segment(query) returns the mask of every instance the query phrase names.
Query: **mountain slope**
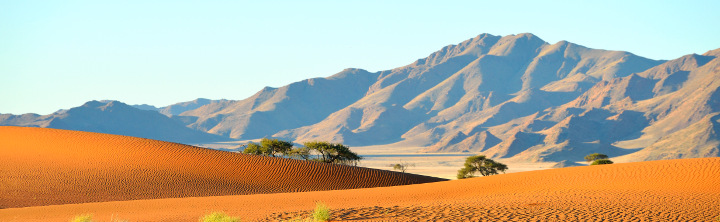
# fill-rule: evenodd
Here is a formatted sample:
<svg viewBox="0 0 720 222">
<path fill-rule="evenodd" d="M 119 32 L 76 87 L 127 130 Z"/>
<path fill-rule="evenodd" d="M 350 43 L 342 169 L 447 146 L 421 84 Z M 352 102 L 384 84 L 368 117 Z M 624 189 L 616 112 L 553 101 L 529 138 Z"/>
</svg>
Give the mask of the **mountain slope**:
<svg viewBox="0 0 720 222">
<path fill-rule="evenodd" d="M 329 114 L 338 110 L 350 104 L 365 95 L 370 85 L 375 82 L 378 74 L 358 69 L 347 69 L 328 78 L 318 78 L 301 81 L 279 88 L 273 88 L 267 87 L 249 98 L 241 101 L 226 101 L 214 104 L 210 104 L 191 111 L 185 112 L 179 115 L 197 117 L 197 121 L 188 125 L 192 128 L 234 138 L 245 139 L 251 139 L 269 136 L 279 131 L 303 126 L 315 123 L 325 118 Z"/>
<path fill-rule="evenodd" d="M 145 104 L 139 105 L 133 105 L 133 107 L 143 110 L 149 110 L 156 111 L 164 115 L 171 117 L 176 116 L 184 112 L 196 109 L 201 107 L 213 103 L 219 103 L 227 100 L 211 100 L 203 98 L 198 98 L 198 99 L 186 102 L 178 103 L 163 107 L 158 108 L 154 106 Z"/>
<path fill-rule="evenodd" d="M 629 75 L 634 72 L 640 72 L 660 63 L 624 52 L 597 50 L 590 49 L 564 41 L 551 45 L 531 34 L 524 34 L 501 37 L 484 34 L 454 46 L 449 46 L 408 66 L 381 72 L 377 82 L 369 88 L 367 95 L 347 107 L 329 115 L 320 122 L 294 129 L 284 130 L 273 136 L 293 139 L 298 141 L 329 140 L 344 142 L 353 145 L 369 145 L 391 143 L 406 140 L 420 141 L 421 146 L 437 146 L 441 139 L 469 132 L 477 127 L 496 125 L 571 101 L 596 81 Z M 551 90 L 539 90 L 547 84 L 554 84 Z M 569 77 L 576 81 L 561 82 Z"/>
<path fill-rule="evenodd" d="M 570 160 L 580 161 L 583 154 L 595 152 L 605 153 L 626 162 L 631 161 L 718 156 L 719 145 L 715 136 L 712 120 L 720 108 L 720 60 L 716 56 L 706 55 L 689 55 L 669 61 L 643 72 L 620 78 L 600 82 L 571 102 L 545 111 L 540 119 L 558 123 L 551 128 L 538 133 L 548 136 L 544 144 L 516 155 L 516 159 L 553 161 Z M 594 117 L 577 116 L 579 111 L 586 114 L 589 110 L 595 112 Z M 568 117 L 571 121 L 558 121 Z"/>
<path fill-rule="evenodd" d="M 647 160 L 668 159 L 691 158 L 714 157 L 720 156 L 720 114 L 715 113 L 707 116 L 701 120 L 688 127 L 670 134 L 661 138 L 649 146 L 637 152 L 631 154 L 623 158 L 628 159 L 645 161 Z"/>
</svg>

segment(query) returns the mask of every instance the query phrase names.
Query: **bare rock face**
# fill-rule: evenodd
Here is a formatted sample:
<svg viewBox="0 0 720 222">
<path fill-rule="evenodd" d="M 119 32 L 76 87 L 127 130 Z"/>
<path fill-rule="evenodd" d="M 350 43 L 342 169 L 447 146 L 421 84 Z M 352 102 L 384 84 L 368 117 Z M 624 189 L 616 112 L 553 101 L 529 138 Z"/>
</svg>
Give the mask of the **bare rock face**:
<svg viewBox="0 0 720 222">
<path fill-rule="evenodd" d="M 720 114 L 715 113 L 709 115 L 697 122 L 683 129 L 662 137 L 647 147 L 635 153 L 628 155 L 630 157 L 637 160 L 649 160 L 668 159 L 691 158 L 714 157 L 720 156 Z"/>
</svg>

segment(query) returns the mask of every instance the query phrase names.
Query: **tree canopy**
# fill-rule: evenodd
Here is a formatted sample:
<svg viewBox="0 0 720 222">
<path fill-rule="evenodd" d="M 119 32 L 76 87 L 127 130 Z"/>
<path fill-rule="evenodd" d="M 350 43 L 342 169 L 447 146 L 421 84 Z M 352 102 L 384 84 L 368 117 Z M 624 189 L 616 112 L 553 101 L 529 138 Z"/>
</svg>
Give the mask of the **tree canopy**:
<svg viewBox="0 0 720 222">
<path fill-rule="evenodd" d="M 258 143 L 248 142 L 250 143 L 246 144 L 243 153 L 248 154 L 269 156 L 276 157 L 281 156 L 296 159 L 310 160 L 319 162 L 340 164 L 349 165 L 356 165 L 362 158 L 358 154 L 351 151 L 349 147 L 340 143 L 319 142 L 317 141 L 304 143 L 304 147 L 294 147 L 292 142 L 275 139 L 271 139 L 263 138 L 258 145 Z"/>
<path fill-rule="evenodd" d="M 599 160 L 595 160 L 589 165 L 599 165 L 608 164 L 612 164 L 615 163 L 608 159 L 597 159 Z"/>
<path fill-rule="evenodd" d="M 243 151 L 243 153 L 247 154 L 262 155 L 275 157 L 278 155 L 286 155 L 290 153 L 293 149 L 293 143 L 276 139 L 262 138 L 259 145 L 252 142 L 248 143 Z"/>
<path fill-rule="evenodd" d="M 334 163 L 348 165 L 356 165 L 363 158 L 358 155 L 350 150 L 349 147 L 340 143 L 333 143 L 318 141 L 311 142 L 307 142 L 303 144 L 309 150 L 310 154 L 310 159 L 313 160 L 328 163 Z"/>
<path fill-rule="evenodd" d="M 598 165 L 609 164 L 613 164 L 613 162 L 612 161 L 607 158 L 609 158 L 607 155 L 599 153 L 594 153 L 586 156 L 585 159 L 587 162 L 591 162 L 590 166 L 591 165 Z"/>
<path fill-rule="evenodd" d="M 499 174 L 499 172 L 504 172 L 508 169 L 507 165 L 497 162 L 491 159 L 487 158 L 483 155 L 477 155 L 475 156 L 471 156 L 467 158 L 463 168 L 458 171 L 457 178 L 462 179 L 475 177 L 475 173 L 478 173 L 483 176 L 486 176 Z"/>
<path fill-rule="evenodd" d="M 592 162 L 596 160 L 604 159 L 608 159 L 609 157 L 607 155 L 599 153 L 593 153 L 584 157 L 584 159 L 588 162 Z"/>
</svg>

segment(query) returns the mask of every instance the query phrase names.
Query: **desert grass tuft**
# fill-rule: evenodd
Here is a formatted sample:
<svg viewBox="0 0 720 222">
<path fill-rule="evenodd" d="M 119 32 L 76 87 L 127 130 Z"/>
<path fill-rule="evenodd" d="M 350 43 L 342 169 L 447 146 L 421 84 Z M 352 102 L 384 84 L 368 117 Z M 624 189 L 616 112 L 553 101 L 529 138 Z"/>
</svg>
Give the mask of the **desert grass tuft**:
<svg viewBox="0 0 720 222">
<path fill-rule="evenodd" d="M 235 217 L 231 217 L 223 212 L 214 212 L 204 216 L 199 219 L 200 222 L 238 222 L 242 221 L 239 218 Z"/>
<path fill-rule="evenodd" d="M 316 207 L 312 214 L 314 222 L 315 221 L 328 221 L 330 218 L 330 210 L 328 206 L 321 202 L 317 202 L 316 205 Z"/>
<path fill-rule="evenodd" d="M 74 217 L 74 218 L 69 221 L 72 222 L 93 222 L 91 214 L 81 214 L 83 215 L 78 215 Z"/>
</svg>

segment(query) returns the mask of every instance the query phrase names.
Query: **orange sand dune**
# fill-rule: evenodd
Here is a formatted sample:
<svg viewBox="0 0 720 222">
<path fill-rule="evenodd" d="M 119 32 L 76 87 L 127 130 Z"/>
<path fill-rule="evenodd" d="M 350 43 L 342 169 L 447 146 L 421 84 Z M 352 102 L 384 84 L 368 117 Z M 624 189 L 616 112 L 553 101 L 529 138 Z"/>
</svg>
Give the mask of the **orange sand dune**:
<svg viewBox="0 0 720 222">
<path fill-rule="evenodd" d="M 65 130 L 2 126 L 0 130 L 0 208 L 7 208 L 46 205 L 127 200 L 268 193 L 345 189 L 400 185 L 438 181 L 444 179 L 380 170 L 304 161 L 256 156 L 211 150 L 173 143 L 132 137 Z"/>
<path fill-rule="evenodd" d="M 720 214 L 720 158 L 702 158 L 576 167 L 516 173 L 461 180 L 402 186 L 329 191 L 164 199 L 78 204 L 6 209 L 0 210 L 0 221 L 66 221 L 75 215 L 92 212 L 99 221 L 110 221 L 110 217 L 133 221 L 196 221 L 202 215 L 212 211 L 223 211 L 233 216 L 239 216 L 245 221 L 274 221 L 306 217 L 316 201 L 325 202 L 332 210 L 332 220 L 361 221 L 626 221 L 715 221 Z"/>
</svg>

